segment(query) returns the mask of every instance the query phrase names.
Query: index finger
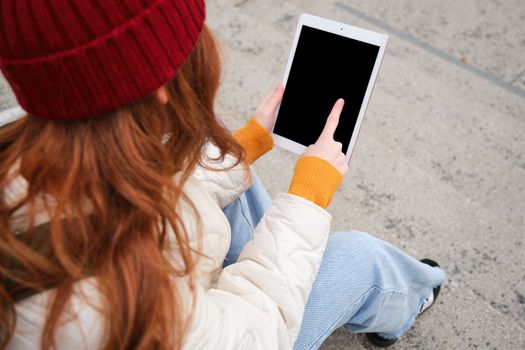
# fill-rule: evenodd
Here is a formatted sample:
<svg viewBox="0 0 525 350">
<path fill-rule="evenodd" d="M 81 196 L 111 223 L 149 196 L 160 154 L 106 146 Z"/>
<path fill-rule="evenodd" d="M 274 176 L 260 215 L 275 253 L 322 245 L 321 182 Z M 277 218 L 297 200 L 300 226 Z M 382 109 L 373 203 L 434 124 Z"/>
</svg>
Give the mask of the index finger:
<svg viewBox="0 0 525 350">
<path fill-rule="evenodd" d="M 323 130 L 319 138 L 319 139 L 328 137 L 333 138 L 334 134 L 339 122 L 339 118 L 343 108 L 344 104 L 344 100 L 341 98 L 339 98 L 334 105 L 328 117 Z"/>
</svg>

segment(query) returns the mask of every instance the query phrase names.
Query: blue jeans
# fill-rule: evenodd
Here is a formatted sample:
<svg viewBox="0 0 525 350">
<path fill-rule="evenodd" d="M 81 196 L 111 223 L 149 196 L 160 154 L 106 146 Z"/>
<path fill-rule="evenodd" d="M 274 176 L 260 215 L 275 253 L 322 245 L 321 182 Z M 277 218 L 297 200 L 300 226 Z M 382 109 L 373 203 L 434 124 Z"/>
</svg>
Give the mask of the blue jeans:
<svg viewBox="0 0 525 350">
<path fill-rule="evenodd" d="M 314 283 L 307 303 L 301 329 L 293 349 L 317 349 L 321 344 L 333 331 L 342 326 L 355 333 L 366 333 L 375 332 L 386 338 L 397 339 L 412 326 L 425 298 L 431 294 L 432 288 L 446 281 L 446 275 L 442 269 L 424 264 L 391 245 L 366 233 L 355 231 L 343 231 L 330 234 L 326 250 L 318 274 Z M 232 230 L 232 239 L 231 246 L 224 262 L 224 267 L 235 262 L 244 246 L 251 238 L 255 227 L 262 217 L 271 200 L 266 190 L 252 167 L 253 185 L 225 208 L 224 212 L 230 223 Z"/>
</svg>

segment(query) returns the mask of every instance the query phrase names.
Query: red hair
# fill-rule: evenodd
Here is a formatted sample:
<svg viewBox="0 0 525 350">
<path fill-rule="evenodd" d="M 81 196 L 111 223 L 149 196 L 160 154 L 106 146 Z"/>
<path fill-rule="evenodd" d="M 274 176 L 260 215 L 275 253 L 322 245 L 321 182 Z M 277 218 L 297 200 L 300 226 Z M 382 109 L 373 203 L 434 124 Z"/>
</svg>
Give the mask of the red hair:
<svg viewBox="0 0 525 350">
<path fill-rule="evenodd" d="M 167 104 L 162 104 L 153 94 L 110 113 L 78 121 L 49 121 L 30 115 L 0 130 L 0 349 L 7 345 L 14 332 L 16 321 L 14 303 L 33 294 L 53 288 L 54 291 L 42 336 L 41 348 L 47 349 L 55 347 L 54 336 L 61 315 L 67 310 L 75 282 L 94 276 L 103 301 L 100 311 L 105 320 L 104 349 L 180 349 L 190 321 L 181 311 L 181 299 L 175 288 L 179 277 L 188 277 L 192 286 L 192 278 L 199 252 L 190 246 L 189 237 L 198 233 L 186 232 L 177 209 L 181 200 L 188 202 L 197 216 L 195 207 L 181 189 L 197 165 L 203 166 L 201 150 L 207 142 L 212 142 L 221 149 L 220 161 L 228 153 L 235 156 L 249 175 L 244 151 L 215 117 L 213 108 L 220 75 L 220 59 L 214 38 L 205 26 L 190 56 L 173 80 L 166 84 L 169 98 Z M 28 182 L 27 195 L 16 203 L 8 203 L 5 197 L 7 185 L 18 175 L 22 175 Z M 13 214 L 22 207 L 27 208 L 27 230 L 16 236 L 10 227 Z M 45 210 L 50 218 L 48 223 L 36 227 L 35 220 L 38 210 Z M 174 254 L 182 264 L 176 267 L 168 261 L 168 254 Z M 170 138 L 163 144 L 162 137 L 170 133 Z M 169 246 L 168 239 L 177 242 Z M 44 209 L 39 203 L 44 198 Z M 86 203 L 91 210 L 86 214 Z"/>
</svg>

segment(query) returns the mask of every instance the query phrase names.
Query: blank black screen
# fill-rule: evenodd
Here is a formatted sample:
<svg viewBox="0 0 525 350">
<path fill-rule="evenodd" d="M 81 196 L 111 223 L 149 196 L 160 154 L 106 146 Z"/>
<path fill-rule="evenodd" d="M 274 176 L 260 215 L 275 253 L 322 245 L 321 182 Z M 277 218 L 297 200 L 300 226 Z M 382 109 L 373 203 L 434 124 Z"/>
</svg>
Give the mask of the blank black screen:
<svg viewBox="0 0 525 350">
<path fill-rule="evenodd" d="M 346 153 L 366 90 L 379 50 L 378 46 L 359 41 L 309 27 L 304 25 L 301 31 L 282 102 L 273 132 L 306 146 L 316 142 L 324 126 L 331 109 L 338 98 L 343 98 L 346 102 L 333 138 L 343 144 L 343 153 Z"/>
</svg>

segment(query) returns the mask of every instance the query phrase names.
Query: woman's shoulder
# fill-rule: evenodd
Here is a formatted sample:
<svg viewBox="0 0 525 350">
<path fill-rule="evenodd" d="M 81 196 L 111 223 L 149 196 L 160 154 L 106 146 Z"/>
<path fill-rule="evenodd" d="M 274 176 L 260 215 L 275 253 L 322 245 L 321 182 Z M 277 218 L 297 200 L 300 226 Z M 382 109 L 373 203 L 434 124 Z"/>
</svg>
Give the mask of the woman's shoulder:
<svg viewBox="0 0 525 350">
<path fill-rule="evenodd" d="M 221 158 L 220 149 L 210 141 L 203 147 L 202 161 L 202 165 L 198 165 L 194 170 L 192 174 L 193 179 L 197 181 L 208 191 L 218 204 L 220 208 L 223 208 L 236 198 L 250 186 L 250 177 L 242 163 L 237 160 L 233 155 L 227 153 Z"/>
</svg>

